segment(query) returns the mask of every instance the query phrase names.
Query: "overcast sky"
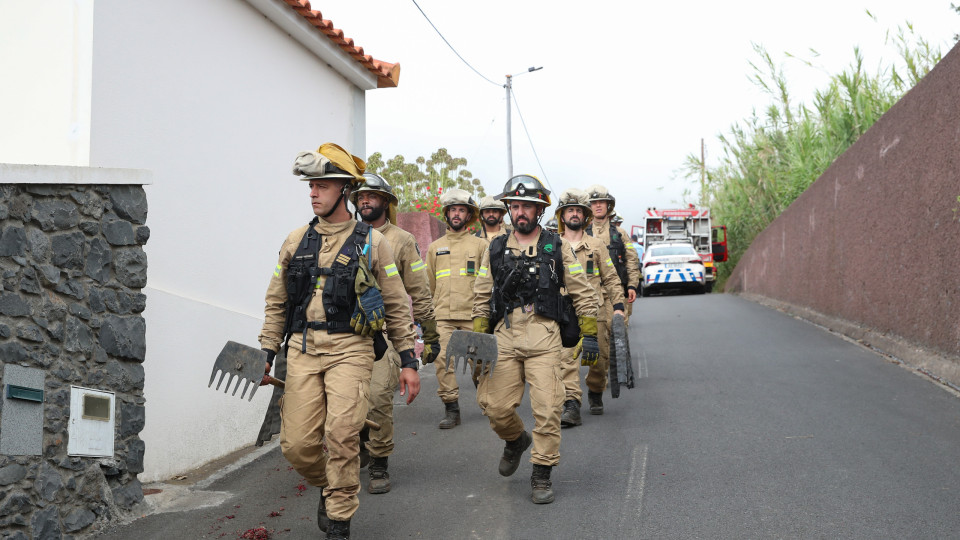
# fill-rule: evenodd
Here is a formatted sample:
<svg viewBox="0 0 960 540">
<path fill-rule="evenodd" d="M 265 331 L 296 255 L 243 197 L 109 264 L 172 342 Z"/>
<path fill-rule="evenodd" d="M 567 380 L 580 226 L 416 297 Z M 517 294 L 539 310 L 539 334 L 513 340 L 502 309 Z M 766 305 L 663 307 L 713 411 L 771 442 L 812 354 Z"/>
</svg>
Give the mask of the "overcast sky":
<svg viewBox="0 0 960 540">
<path fill-rule="evenodd" d="M 556 195 L 565 188 L 601 183 L 610 187 L 627 224 L 638 223 L 641 211 L 650 206 L 669 207 L 680 203 L 685 189 L 698 193 L 698 186 L 681 178 L 677 172 L 688 154 L 700 152 L 700 138 L 706 139 L 708 165 L 722 153 L 716 137 L 756 109 L 761 112 L 771 100 L 749 81 L 750 62 L 758 60 L 751 44 L 761 44 L 784 66 L 795 100 L 810 101 L 814 90 L 823 87 L 827 77 L 853 62 L 853 48 L 859 45 L 870 71 L 896 58 L 895 50 L 884 45 L 886 33 L 910 21 L 918 32 L 947 54 L 960 27 L 960 17 L 950 9 L 950 0 L 885 0 L 868 2 L 876 22 L 865 14 L 865 3 L 828 1 L 776 2 L 768 0 L 668 2 L 463 1 L 418 0 L 418 4 L 463 58 L 492 83 L 473 72 L 447 47 L 410 0 L 314 0 L 311 4 L 375 58 L 401 64 L 400 86 L 367 92 L 367 153 L 380 151 L 388 158 L 400 153 L 410 161 L 444 146 L 454 155 L 468 159 L 468 168 L 491 194 L 500 191 L 507 179 L 505 75 L 523 72 L 533 65 L 544 69 L 515 77 L 514 91 L 542 167 L 537 163 L 515 107 L 513 113 L 513 174 L 529 173 L 545 179 Z M 786 57 L 785 51 L 814 61 L 816 69 Z"/>
</svg>

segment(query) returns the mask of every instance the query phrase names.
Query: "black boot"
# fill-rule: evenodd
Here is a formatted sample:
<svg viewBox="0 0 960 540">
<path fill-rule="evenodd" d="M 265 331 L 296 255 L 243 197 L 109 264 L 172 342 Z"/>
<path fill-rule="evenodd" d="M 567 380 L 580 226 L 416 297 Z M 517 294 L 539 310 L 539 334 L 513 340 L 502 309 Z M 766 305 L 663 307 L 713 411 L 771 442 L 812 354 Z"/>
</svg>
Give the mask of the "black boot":
<svg viewBox="0 0 960 540">
<path fill-rule="evenodd" d="M 580 412 L 580 403 L 574 400 L 566 400 L 563 407 L 564 407 L 561 417 L 561 428 L 578 426 L 582 424 Z"/>
<path fill-rule="evenodd" d="M 388 493 L 391 488 L 389 476 L 387 471 L 388 465 L 388 457 L 373 457 L 369 467 L 369 481 L 367 489 L 368 493 L 373 494 L 379 494 Z"/>
<path fill-rule="evenodd" d="M 460 410 L 459 408 L 458 401 L 447 403 L 445 403 L 446 412 L 444 417 L 440 422 L 438 427 L 441 429 L 451 429 L 461 424 Z"/>
<path fill-rule="evenodd" d="M 588 399 L 590 410 L 591 415 L 603 415 L 603 410 L 602 393 L 596 393 L 588 390 Z"/>
<path fill-rule="evenodd" d="M 325 508 L 325 501 L 326 499 L 323 495 L 321 489 L 321 496 L 320 501 L 318 507 L 317 522 L 318 526 L 322 532 L 327 532 L 329 527 L 330 521 L 327 515 Z"/>
<path fill-rule="evenodd" d="M 516 440 L 511 441 L 507 441 L 499 465 L 499 473 L 503 476 L 512 476 L 519 466 L 520 459 L 524 451 L 529 447 L 532 442 L 532 437 L 527 432 L 523 432 Z"/>
<path fill-rule="evenodd" d="M 330 520 L 330 526 L 326 536 L 327 540 L 348 540 L 350 536 L 350 520 L 342 521 Z"/>
<path fill-rule="evenodd" d="M 555 498 L 550 477 L 552 466 L 544 465 L 534 464 L 531 479 L 532 492 L 531 499 L 535 504 L 545 504 L 552 503 Z"/>
</svg>

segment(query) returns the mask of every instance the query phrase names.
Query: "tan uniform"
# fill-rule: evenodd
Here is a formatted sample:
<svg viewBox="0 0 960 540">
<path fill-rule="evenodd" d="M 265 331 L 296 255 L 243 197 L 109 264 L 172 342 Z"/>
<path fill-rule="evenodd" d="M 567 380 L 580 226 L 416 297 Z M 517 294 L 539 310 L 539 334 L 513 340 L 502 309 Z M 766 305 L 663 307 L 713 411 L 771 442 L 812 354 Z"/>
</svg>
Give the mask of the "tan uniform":
<svg viewBox="0 0 960 540">
<path fill-rule="evenodd" d="M 490 242 L 495 238 L 512 232 L 512 229 L 505 224 L 501 223 L 500 229 L 497 233 L 493 234 L 488 234 L 486 230 L 481 223 L 481 228 L 476 234 L 476 236 L 484 239 Z"/>
<path fill-rule="evenodd" d="M 624 303 L 623 290 L 605 244 L 600 240 L 584 234 L 581 241 L 574 243 L 570 242 L 591 286 L 598 294 L 600 305 L 604 305 L 609 301 L 611 305 Z M 598 343 L 600 350 L 600 358 L 597 363 L 589 368 L 588 377 L 588 389 L 601 394 L 606 383 L 606 374 L 609 366 L 610 334 L 610 319 L 603 319 L 603 312 L 598 319 Z M 565 390 L 565 400 L 573 400 L 580 404 L 582 395 L 580 384 L 580 363 L 573 355 L 574 348 L 564 348 L 562 352 L 562 373 Z M 605 327 L 607 331 L 600 331 L 600 327 Z"/>
<path fill-rule="evenodd" d="M 286 386 L 281 405 L 280 445 L 284 456 L 311 485 L 324 488 L 328 516 L 333 520 L 349 520 L 359 506 L 359 433 L 367 413 L 370 378 L 374 363 L 372 339 L 349 333 L 328 334 L 325 330 L 308 330 L 306 337 L 306 352 L 301 352 L 303 333 L 294 333 L 288 341 Z M 398 351 L 414 348 L 415 336 L 407 296 L 395 265 L 392 251 L 380 232 L 372 231 L 367 240 L 372 244 L 367 252 L 372 262 L 372 273 L 381 287 L 389 337 Z M 285 283 L 288 264 L 298 247 L 307 225 L 291 232 L 281 247 L 279 260 L 266 292 L 265 321 L 259 337 L 262 348 L 278 351 L 281 345 L 287 297 Z M 332 225 L 321 218 L 315 228 L 322 238 L 318 259 L 319 267 L 330 267 L 357 225 L 354 219 Z M 326 321 L 321 294 L 327 277 L 321 275 L 306 314 L 308 321 Z M 325 444 L 329 457 L 322 451 Z"/>
<path fill-rule="evenodd" d="M 600 351 L 601 357 L 597 364 L 590 367 L 585 381 L 588 389 L 592 392 L 601 393 L 607 385 L 610 356 L 609 342 L 611 334 L 611 325 L 614 303 L 605 298 L 598 324 L 598 335 L 603 335 L 607 345 L 600 345 Z M 630 239 L 622 228 L 616 227 L 625 248 L 626 264 L 628 279 L 627 286 L 632 286 L 635 290 L 639 283 L 640 278 L 639 265 L 639 258 L 636 252 L 630 245 Z M 601 220 L 594 220 L 592 224 L 593 237 L 601 241 L 605 247 L 610 245 L 610 223 L 608 218 Z M 632 305 L 624 299 L 625 315 L 625 322 L 629 321 L 629 315 Z M 611 256 L 607 251 L 607 257 Z"/>
<path fill-rule="evenodd" d="M 531 463 L 552 466 L 559 462 L 560 428 L 560 409 L 565 395 L 561 373 L 561 340 L 558 322 L 533 312 L 532 304 L 515 309 L 506 315 L 511 323 L 508 329 L 503 319 L 493 328 L 498 342 L 498 357 L 493 374 L 481 378 L 477 398 L 480 407 L 495 432 L 504 441 L 516 440 L 525 430 L 523 421 L 516 411 L 522 400 L 525 383 L 530 383 L 530 401 L 535 424 L 532 432 L 533 444 Z M 579 316 L 597 317 L 599 302 L 596 292 L 590 285 L 580 264 L 568 244 L 562 241 L 557 248 L 562 252 L 564 281 Z M 475 287 L 476 297 L 473 310 L 473 317 L 491 317 L 490 302 L 495 277 L 490 269 L 478 277 Z M 505 248 L 518 256 L 522 250 L 515 235 L 510 234 Z M 524 246 L 523 251 L 532 256 L 536 255 L 537 239 L 529 246 Z M 480 268 L 489 269 L 490 255 L 487 249 Z"/>
<path fill-rule="evenodd" d="M 393 399 L 399 382 L 400 366 L 400 358 L 395 348 L 390 344 L 386 353 L 380 361 L 375 362 L 371 381 L 370 408 L 367 417 L 380 425 L 380 430 L 370 430 L 370 439 L 366 444 L 371 457 L 386 457 L 392 454 L 394 448 Z M 418 323 L 427 320 L 435 320 L 425 264 L 421 259 L 414 235 L 388 222 L 376 230 L 382 233 L 394 253 L 396 266 L 402 280 L 404 288 L 412 300 L 414 321 Z"/>
<path fill-rule="evenodd" d="M 472 330 L 472 313 L 474 302 L 474 282 L 480 272 L 481 259 L 487 249 L 488 241 L 474 236 L 465 229 L 459 232 L 448 230 L 446 234 L 429 245 L 427 256 L 428 277 L 433 295 L 433 302 L 440 342 L 440 355 L 434 363 L 438 381 L 438 395 L 444 403 L 451 403 L 459 400 L 459 388 L 454 370 L 447 371 L 446 347 L 454 330 Z"/>
</svg>

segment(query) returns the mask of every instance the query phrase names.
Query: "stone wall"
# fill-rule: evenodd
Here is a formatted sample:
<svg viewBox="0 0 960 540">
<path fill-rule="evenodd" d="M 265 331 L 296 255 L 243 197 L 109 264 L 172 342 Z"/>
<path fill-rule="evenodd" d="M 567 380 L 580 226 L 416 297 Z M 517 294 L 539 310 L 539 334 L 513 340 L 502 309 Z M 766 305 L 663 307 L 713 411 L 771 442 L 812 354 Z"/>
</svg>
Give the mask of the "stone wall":
<svg viewBox="0 0 960 540">
<path fill-rule="evenodd" d="M 147 257 L 142 247 L 149 238 L 146 194 L 138 181 L 126 185 L 90 184 L 18 183 L 9 166 L 0 167 L 0 354 L 0 369 L 12 372 L 27 368 L 44 372 L 44 392 L 41 455 L 0 455 L 0 530 L 3 538 L 70 538 L 88 535 L 144 498 L 137 474 L 143 471 L 144 443 L 137 437 L 145 421 L 143 396 L 145 341 L 145 295 L 140 292 L 147 280 Z M 78 457 L 68 455 L 71 385 L 115 393 L 115 451 L 112 457 Z M 80 168 L 44 168 L 63 170 L 67 182 Z M 0 436 L 13 425 L 0 425 Z"/>
<path fill-rule="evenodd" d="M 947 54 L 935 68 L 884 115 L 752 243 L 727 282 L 726 290 L 762 296 L 796 307 L 795 312 L 869 344 L 954 383 L 960 385 L 960 325 L 957 318 L 960 301 L 960 106 L 960 45 Z"/>
</svg>

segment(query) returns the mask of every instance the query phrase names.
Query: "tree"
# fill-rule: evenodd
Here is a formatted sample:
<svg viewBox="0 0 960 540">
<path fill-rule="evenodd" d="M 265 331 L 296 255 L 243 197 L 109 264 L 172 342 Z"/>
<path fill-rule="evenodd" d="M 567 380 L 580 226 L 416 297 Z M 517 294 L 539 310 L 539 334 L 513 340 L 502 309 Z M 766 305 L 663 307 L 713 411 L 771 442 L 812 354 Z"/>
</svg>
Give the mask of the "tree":
<svg viewBox="0 0 960 540">
<path fill-rule="evenodd" d="M 381 176 L 392 186 L 399 200 L 398 211 L 425 211 L 439 216 L 439 198 L 445 190 L 453 188 L 465 189 L 477 199 L 487 196 L 479 178 L 474 178 L 471 172 L 465 168 L 467 164 L 467 159 L 452 156 L 446 148 L 440 148 L 428 158 L 420 156 L 412 163 L 407 163 L 401 154 L 385 162 L 380 152 L 374 152 L 367 160 L 367 171 Z"/>
</svg>

